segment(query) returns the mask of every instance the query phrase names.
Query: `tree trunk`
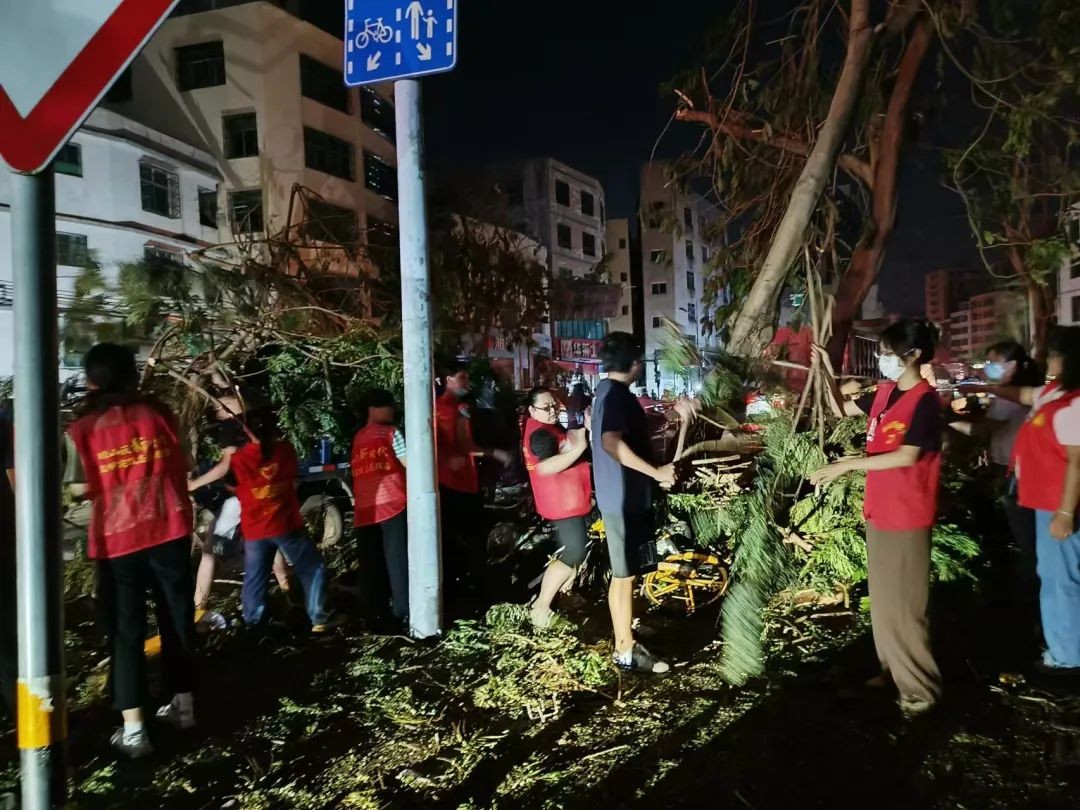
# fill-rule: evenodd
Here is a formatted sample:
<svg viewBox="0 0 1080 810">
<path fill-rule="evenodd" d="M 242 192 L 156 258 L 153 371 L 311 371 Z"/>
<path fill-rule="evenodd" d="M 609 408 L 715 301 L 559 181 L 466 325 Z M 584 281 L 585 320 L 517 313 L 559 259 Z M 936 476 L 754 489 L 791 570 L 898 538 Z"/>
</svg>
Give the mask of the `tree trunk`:
<svg viewBox="0 0 1080 810">
<path fill-rule="evenodd" d="M 1046 343 L 1049 326 L 1054 314 L 1052 308 L 1052 301 L 1047 287 L 1036 282 L 1025 263 L 1019 246 L 1014 243 L 1007 247 L 1006 254 L 1012 269 L 1025 285 L 1028 308 L 1028 337 L 1030 345 L 1031 356 L 1039 362 L 1045 362 L 1047 353 Z"/>
<path fill-rule="evenodd" d="M 881 133 L 872 189 L 872 210 L 867 232 L 855 250 L 837 291 L 829 353 L 835 368 L 841 368 L 852 325 L 867 294 L 876 280 L 895 224 L 897 205 L 897 179 L 908 109 L 914 83 L 934 33 L 932 21 L 924 16 L 917 24 L 904 52 L 886 111 Z"/>
<path fill-rule="evenodd" d="M 828 112 L 813 148 L 791 194 L 788 206 L 774 236 L 764 263 L 734 321 L 728 348 L 735 355 L 756 356 L 767 341 L 766 332 L 772 325 L 779 292 L 795 259 L 803 245 L 805 232 L 825 186 L 833 171 L 850 119 L 858 100 L 863 76 L 870 54 L 874 34 L 869 17 L 869 0 L 852 0 L 846 56 Z"/>
</svg>

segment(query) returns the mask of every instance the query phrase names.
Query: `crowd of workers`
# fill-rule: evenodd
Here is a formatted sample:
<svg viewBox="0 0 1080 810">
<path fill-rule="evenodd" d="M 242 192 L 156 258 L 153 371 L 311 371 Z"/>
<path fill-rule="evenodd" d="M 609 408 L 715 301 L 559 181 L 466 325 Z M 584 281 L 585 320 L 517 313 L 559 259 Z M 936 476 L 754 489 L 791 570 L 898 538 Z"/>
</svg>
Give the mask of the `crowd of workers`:
<svg viewBox="0 0 1080 810">
<path fill-rule="evenodd" d="M 936 350 L 937 330 L 924 320 L 893 323 L 880 337 L 880 383 L 873 392 L 846 400 L 822 348 L 810 346 L 809 369 L 822 368 L 836 414 L 867 415 L 866 456 L 838 461 L 812 474 L 817 486 L 858 470 L 867 473 L 864 507 L 873 633 L 881 670 L 870 685 L 895 685 L 904 714 L 917 715 L 934 707 L 942 693 L 941 674 L 931 651 L 928 615 L 931 533 L 938 514 L 938 490 L 946 422 L 959 432 L 990 437 L 991 490 L 999 495 L 1015 542 L 1037 563 L 1045 653 L 1039 665 L 1048 672 L 1075 672 L 1080 666 L 1080 540 L 1074 515 L 1080 498 L 1080 329 L 1060 328 L 1053 333 L 1045 373 L 1014 342 L 997 344 L 988 353 L 983 387 L 995 397 L 979 422 L 946 418 L 951 412 L 923 372 Z M 235 503 L 225 524 L 239 523 L 246 563 L 240 603 L 245 624 L 257 629 L 267 622 L 266 591 L 271 569 L 287 588 L 286 560 L 301 584 L 312 633 L 326 633 L 341 620 L 326 608 L 327 574 L 319 551 L 307 536 L 296 491 L 299 460 L 269 411 L 238 417 L 218 462 L 195 474 L 175 419 L 163 404 L 139 391 L 135 357 L 125 348 L 101 343 L 86 356 L 87 395 L 68 434 L 66 486 L 91 505 L 87 552 L 97 565 L 98 587 L 109 644 L 112 702 L 124 718 L 111 743 L 133 758 L 151 751 L 143 709 L 148 703 L 146 665 L 147 593 L 153 598 L 169 701 L 156 711 L 159 719 L 180 729 L 194 726 L 197 671 L 195 611 L 205 603 L 210 584 L 197 584 L 192 568 L 193 507 L 190 493 L 226 480 Z M 602 516 L 611 571 L 608 601 L 614 637 L 613 661 L 623 669 L 662 674 L 670 667 L 635 640 L 633 630 L 634 579 L 657 565 L 652 518 L 653 490 L 676 484 L 676 467 L 654 457 L 648 418 L 631 389 L 643 372 L 643 351 L 632 335 L 617 332 L 607 335 L 600 352 L 606 377 L 562 428 L 557 393 L 543 386 L 528 392 L 521 447 L 537 512 L 554 525 L 559 550 L 549 565 L 529 614 L 540 630 L 551 622 L 554 603 L 586 557 L 586 522 L 595 502 Z M 365 424 L 354 437 L 351 460 L 357 541 L 364 554 L 365 594 L 401 621 L 408 620 L 405 444 L 392 394 L 374 390 L 368 394 Z M 485 550 L 473 529 L 483 507 L 477 458 L 509 463 L 506 450 L 482 448 L 474 441 L 467 369 L 450 368 L 434 411 L 447 585 L 466 588 Z M 15 481 L 10 420 L 0 422 L 0 556 L 0 697 L 13 709 L 15 679 L 13 498 Z M 683 399 L 672 407 L 677 420 L 694 421 L 698 403 Z M 210 536 L 222 534 L 223 509 Z M 215 550 L 204 543 L 203 560 Z"/>
</svg>

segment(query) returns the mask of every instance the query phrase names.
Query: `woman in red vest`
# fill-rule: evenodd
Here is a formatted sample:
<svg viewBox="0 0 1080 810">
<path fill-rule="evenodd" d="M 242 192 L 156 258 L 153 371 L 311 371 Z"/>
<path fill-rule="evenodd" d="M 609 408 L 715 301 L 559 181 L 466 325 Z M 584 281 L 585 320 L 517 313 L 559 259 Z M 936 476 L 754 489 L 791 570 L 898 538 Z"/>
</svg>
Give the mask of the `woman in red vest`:
<svg viewBox="0 0 1080 810">
<path fill-rule="evenodd" d="M 303 587 L 308 615 L 314 633 L 323 633 L 330 629 L 329 616 L 325 606 L 325 571 L 319 551 L 307 537 L 296 491 L 299 463 L 293 445 L 279 437 L 276 421 L 271 414 L 253 414 L 248 425 L 250 442 L 240 447 L 226 447 L 220 462 L 205 474 L 188 482 L 190 492 L 220 480 L 232 471 L 236 481 L 236 491 L 241 507 L 241 529 L 245 542 L 245 570 L 241 596 L 243 619 L 250 626 L 260 625 L 264 616 L 266 587 L 276 553 L 279 549 L 292 565 Z"/>
<path fill-rule="evenodd" d="M 351 467 L 354 497 L 354 523 L 366 562 L 364 566 L 366 600 L 370 606 L 377 601 L 370 594 L 385 594 L 385 585 L 376 575 L 375 533 L 381 538 L 383 562 L 389 578 L 391 611 L 394 618 L 403 621 L 407 619 L 409 606 L 407 541 L 406 447 L 404 436 L 396 426 L 396 405 L 392 393 L 384 390 L 374 390 L 367 395 L 367 423 L 355 435 L 352 447 Z"/>
<path fill-rule="evenodd" d="M 551 605 L 555 597 L 574 575 L 576 568 L 584 562 L 587 542 L 586 518 L 592 508 L 590 465 L 581 458 L 588 446 L 587 428 L 565 431 L 558 425 L 559 405 L 550 389 L 538 387 L 528 393 L 528 414 L 523 437 L 523 452 L 538 515 L 554 523 L 560 548 L 558 558 L 552 561 L 544 575 L 540 592 L 533 603 L 531 613 L 533 625 L 546 628 L 552 617 Z M 592 419 L 586 414 L 585 423 L 589 427 Z"/>
<path fill-rule="evenodd" d="M 91 500 L 91 517 L 87 545 L 87 556 L 97 562 L 98 586 L 107 622 L 113 707 L 123 714 L 124 725 L 112 736 L 112 745 L 132 759 L 152 753 L 144 722 L 147 682 L 145 657 L 147 589 L 152 592 L 161 638 L 162 658 L 172 701 L 160 709 L 157 716 L 182 729 L 195 726 L 192 695 L 195 680 L 193 583 L 190 558 L 193 515 L 186 484 L 188 464 L 173 416 L 158 402 L 138 394 L 138 371 L 132 352 L 115 344 L 98 344 L 87 353 L 85 367 L 89 393 L 81 407 L 81 415 L 69 429 L 66 480 L 73 494 Z"/>
<path fill-rule="evenodd" d="M 869 683 L 882 686 L 891 679 L 898 689 L 901 710 L 910 717 L 932 709 L 942 693 L 940 673 L 930 649 L 927 617 L 931 533 L 936 520 L 941 458 L 942 409 L 935 389 L 921 376 L 920 367 L 934 357 L 938 335 L 936 327 L 924 320 L 905 320 L 889 326 L 880 337 L 879 369 L 886 381 L 875 392 L 854 401 L 843 401 L 834 379 L 832 399 L 837 415 L 868 415 L 867 457 L 839 461 L 813 473 L 811 483 L 822 486 L 849 472 L 867 471 L 864 507 L 873 635 L 882 672 Z M 827 362 L 827 355 L 815 347 L 815 362 Z"/>
<path fill-rule="evenodd" d="M 1040 609 L 1044 636 L 1047 647 L 1039 666 L 1044 672 L 1073 674 L 1080 671 L 1080 535 L 1077 531 L 1076 512 L 1080 499 L 1080 327 L 1058 327 L 1051 333 L 1049 343 L 1048 373 L 1055 380 L 1044 387 L 1019 387 L 1001 391 L 1008 397 L 1032 408 L 1020 430 L 1013 448 L 1012 468 L 1017 479 L 1019 505 L 1035 510 L 1037 571 L 1040 581 Z"/>
</svg>

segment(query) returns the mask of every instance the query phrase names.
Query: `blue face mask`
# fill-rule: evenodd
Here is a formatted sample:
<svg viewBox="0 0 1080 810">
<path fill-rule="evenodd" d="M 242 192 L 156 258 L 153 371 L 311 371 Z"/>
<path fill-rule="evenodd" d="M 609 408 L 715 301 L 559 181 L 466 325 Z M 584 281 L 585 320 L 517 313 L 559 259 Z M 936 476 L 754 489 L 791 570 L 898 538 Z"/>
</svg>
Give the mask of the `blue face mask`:
<svg viewBox="0 0 1080 810">
<path fill-rule="evenodd" d="M 1004 377 L 1005 371 L 1003 363 L 991 361 L 985 364 L 983 370 L 987 379 L 991 381 L 1001 381 Z"/>
</svg>

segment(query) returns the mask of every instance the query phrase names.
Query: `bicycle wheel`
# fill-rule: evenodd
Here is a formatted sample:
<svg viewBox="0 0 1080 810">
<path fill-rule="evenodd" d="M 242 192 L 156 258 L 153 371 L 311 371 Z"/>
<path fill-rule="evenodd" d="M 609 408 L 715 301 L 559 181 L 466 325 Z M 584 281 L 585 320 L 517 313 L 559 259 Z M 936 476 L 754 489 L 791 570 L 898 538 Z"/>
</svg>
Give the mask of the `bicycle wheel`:
<svg viewBox="0 0 1080 810">
<path fill-rule="evenodd" d="M 682 602 L 688 615 L 700 608 L 715 602 L 723 596 L 729 586 L 729 575 L 718 556 L 708 552 L 691 551 L 672 554 L 659 563 L 657 570 L 646 575 L 643 581 L 642 588 L 647 600 L 658 606 L 671 602 Z"/>
<path fill-rule="evenodd" d="M 367 30 L 366 30 L 359 33 L 356 38 L 356 46 L 358 50 L 362 50 L 366 48 L 369 43 L 370 36 Z"/>
<path fill-rule="evenodd" d="M 383 25 L 382 27 L 376 30 L 375 37 L 376 41 L 383 44 L 388 43 L 393 39 L 393 30 L 390 26 Z"/>
</svg>

